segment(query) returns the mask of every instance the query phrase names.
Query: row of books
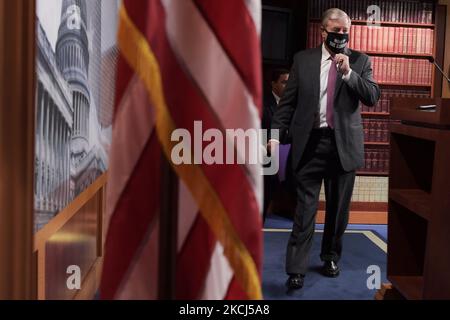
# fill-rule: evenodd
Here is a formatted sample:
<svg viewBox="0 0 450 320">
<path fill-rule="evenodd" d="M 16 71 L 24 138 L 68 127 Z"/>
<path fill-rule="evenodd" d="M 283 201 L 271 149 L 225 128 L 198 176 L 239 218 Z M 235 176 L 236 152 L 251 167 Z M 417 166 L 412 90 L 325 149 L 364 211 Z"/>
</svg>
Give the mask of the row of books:
<svg viewBox="0 0 450 320">
<path fill-rule="evenodd" d="M 391 99 L 400 97 L 417 98 L 430 98 L 430 91 L 418 90 L 404 90 L 386 89 L 381 90 L 381 96 L 379 101 L 375 107 L 369 107 L 362 104 L 361 109 L 362 112 L 369 112 L 386 113 L 386 114 L 390 113 L 390 107 Z"/>
<path fill-rule="evenodd" d="M 352 25 L 350 32 L 350 40 L 349 47 L 355 50 L 359 51 L 375 53 L 410 54 L 422 54 L 433 55 L 434 47 L 434 30 L 427 28 L 384 27 L 371 27 L 363 25 Z M 320 23 L 310 23 L 308 34 L 308 48 L 316 47 L 322 43 L 322 32 Z"/>
<path fill-rule="evenodd" d="M 389 158 L 390 156 L 389 149 L 385 148 L 386 149 L 370 149 L 366 148 L 365 153 L 365 163 L 364 168 L 360 170 L 366 172 L 389 173 Z"/>
<path fill-rule="evenodd" d="M 372 20 L 384 22 L 384 21 L 404 23 L 410 23 L 433 24 L 433 11 L 434 7 L 432 2 L 416 1 L 397 1 L 375 0 L 310 0 L 310 17 L 314 19 L 320 19 L 324 11 L 330 8 L 339 8 L 343 10 L 349 15 L 352 20 Z"/>
<path fill-rule="evenodd" d="M 388 119 L 383 120 L 377 119 L 363 119 L 362 122 L 364 130 L 364 136 L 365 142 L 389 142 L 389 126 L 390 120 Z"/>
<path fill-rule="evenodd" d="M 404 85 L 409 85 L 430 86 L 432 82 L 433 66 L 428 60 L 422 59 L 410 59 L 386 57 L 372 57 L 372 65 L 374 77 L 379 83 L 397 84 Z"/>
</svg>

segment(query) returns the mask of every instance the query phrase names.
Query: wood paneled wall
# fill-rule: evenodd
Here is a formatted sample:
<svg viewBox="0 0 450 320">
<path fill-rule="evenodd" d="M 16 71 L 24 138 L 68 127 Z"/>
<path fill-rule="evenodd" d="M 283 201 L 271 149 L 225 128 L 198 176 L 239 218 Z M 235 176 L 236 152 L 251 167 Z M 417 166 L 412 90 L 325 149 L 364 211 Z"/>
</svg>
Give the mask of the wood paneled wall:
<svg viewBox="0 0 450 320">
<path fill-rule="evenodd" d="M 92 299 L 98 287 L 102 262 L 103 238 L 103 216 L 105 205 L 106 173 L 102 176 L 33 237 L 34 208 L 34 185 L 35 95 L 35 29 L 36 13 L 35 0 L 0 0 L 0 299 Z M 67 267 L 73 265 L 80 266 L 82 281 L 80 290 L 68 290 L 67 285 Z"/>
<path fill-rule="evenodd" d="M 35 72 L 34 68 L 35 52 L 35 2 L 28 0 L 0 0 L 0 299 L 29 299 L 33 297 L 32 276 L 33 189 L 34 153 L 34 120 Z"/>
</svg>

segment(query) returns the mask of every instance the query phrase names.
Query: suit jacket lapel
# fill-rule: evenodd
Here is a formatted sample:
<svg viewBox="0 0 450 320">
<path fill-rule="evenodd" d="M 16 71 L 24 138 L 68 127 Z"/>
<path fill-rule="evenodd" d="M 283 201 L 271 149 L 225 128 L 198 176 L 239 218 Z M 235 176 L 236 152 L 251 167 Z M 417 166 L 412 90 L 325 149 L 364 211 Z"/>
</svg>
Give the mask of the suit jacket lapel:
<svg viewBox="0 0 450 320">
<path fill-rule="evenodd" d="M 277 103 L 275 98 L 272 92 L 271 91 L 270 96 L 271 96 L 270 107 L 272 114 L 273 115 L 276 111 Z"/>
<path fill-rule="evenodd" d="M 313 62 L 311 65 L 311 72 L 306 74 L 307 77 L 308 75 L 312 77 L 311 82 L 313 86 L 314 97 L 317 105 L 319 104 L 320 94 L 320 77 L 321 69 L 322 49 L 322 45 L 320 45 L 320 46 L 316 48 L 313 54 Z"/>
</svg>

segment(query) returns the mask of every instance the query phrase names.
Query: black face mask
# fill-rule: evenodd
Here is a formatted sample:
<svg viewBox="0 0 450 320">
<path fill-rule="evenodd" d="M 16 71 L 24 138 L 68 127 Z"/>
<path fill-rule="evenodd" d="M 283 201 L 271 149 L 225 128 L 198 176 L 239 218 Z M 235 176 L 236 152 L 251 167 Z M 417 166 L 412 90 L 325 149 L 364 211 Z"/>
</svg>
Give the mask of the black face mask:
<svg viewBox="0 0 450 320">
<path fill-rule="evenodd" d="M 342 34 L 340 33 L 328 32 L 326 29 L 325 31 L 328 35 L 326 40 L 326 44 L 329 49 L 333 52 L 337 54 L 343 53 L 349 41 L 349 34 L 347 33 Z"/>
</svg>

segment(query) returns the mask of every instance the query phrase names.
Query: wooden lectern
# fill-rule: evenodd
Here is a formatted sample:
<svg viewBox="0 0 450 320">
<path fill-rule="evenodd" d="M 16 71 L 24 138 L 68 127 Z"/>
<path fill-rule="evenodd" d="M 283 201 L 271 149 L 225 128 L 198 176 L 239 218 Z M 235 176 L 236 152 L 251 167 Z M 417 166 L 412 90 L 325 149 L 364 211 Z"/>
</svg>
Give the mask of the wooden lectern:
<svg viewBox="0 0 450 320">
<path fill-rule="evenodd" d="M 450 299 L 450 99 L 431 99 L 397 98 L 392 101 L 391 119 L 401 121 L 390 126 L 391 144 L 391 171 L 389 179 L 388 252 L 388 279 L 399 293 L 407 299 Z M 435 105 L 435 108 L 425 106 Z"/>
</svg>

